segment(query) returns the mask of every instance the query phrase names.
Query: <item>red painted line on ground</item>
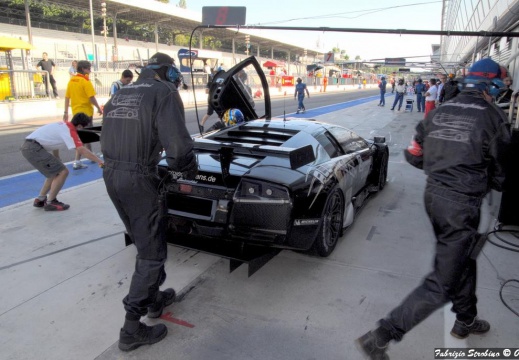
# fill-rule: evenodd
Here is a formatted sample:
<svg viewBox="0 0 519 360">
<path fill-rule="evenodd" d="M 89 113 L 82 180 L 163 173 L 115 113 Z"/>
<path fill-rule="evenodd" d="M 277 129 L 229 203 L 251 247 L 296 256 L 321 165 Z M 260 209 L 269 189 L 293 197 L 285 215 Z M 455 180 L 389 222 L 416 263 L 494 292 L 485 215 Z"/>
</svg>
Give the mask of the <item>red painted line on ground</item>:
<svg viewBox="0 0 519 360">
<path fill-rule="evenodd" d="M 160 318 L 166 321 L 170 322 L 183 326 L 190 328 L 194 328 L 194 325 L 187 322 L 173 317 L 171 312 L 166 312 L 168 313 L 163 314 Z"/>
</svg>

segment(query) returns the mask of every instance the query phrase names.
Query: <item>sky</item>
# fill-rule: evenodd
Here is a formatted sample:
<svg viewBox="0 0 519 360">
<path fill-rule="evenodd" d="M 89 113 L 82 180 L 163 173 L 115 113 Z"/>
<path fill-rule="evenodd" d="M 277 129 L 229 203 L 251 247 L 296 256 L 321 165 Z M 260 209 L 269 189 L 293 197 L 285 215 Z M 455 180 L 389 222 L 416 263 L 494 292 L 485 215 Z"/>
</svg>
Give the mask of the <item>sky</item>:
<svg viewBox="0 0 519 360">
<path fill-rule="evenodd" d="M 355 28 L 386 29 L 441 30 L 442 0 L 425 1 L 421 0 L 354 0 L 332 1 L 328 0 L 311 2 L 307 0 L 224 0 L 220 1 L 210 0 L 186 0 L 188 10 L 202 13 L 202 6 L 246 6 L 246 25 L 277 26 Z M 432 54 L 431 45 L 440 43 L 440 36 L 385 34 L 372 34 L 304 31 L 271 31 L 263 30 L 258 35 L 276 39 L 303 47 L 316 48 L 326 52 L 335 47 L 345 50 L 352 61 L 357 55 L 363 60 L 369 60 L 400 57 L 415 61 L 428 60 Z M 427 56 L 427 59 L 411 58 L 416 56 Z M 170 0 L 170 4 L 175 5 L 178 1 Z"/>
</svg>

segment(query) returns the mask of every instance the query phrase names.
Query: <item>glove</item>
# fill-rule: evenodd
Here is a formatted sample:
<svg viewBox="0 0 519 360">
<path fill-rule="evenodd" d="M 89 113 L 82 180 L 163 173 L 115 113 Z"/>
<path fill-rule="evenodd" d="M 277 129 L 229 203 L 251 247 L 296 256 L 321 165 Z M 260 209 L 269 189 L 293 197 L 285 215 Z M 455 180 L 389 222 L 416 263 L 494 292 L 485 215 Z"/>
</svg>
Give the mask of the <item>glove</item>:
<svg viewBox="0 0 519 360">
<path fill-rule="evenodd" d="M 198 173 L 198 165 L 196 161 L 195 160 L 192 164 L 191 168 L 188 169 L 182 172 L 182 178 L 186 180 L 194 180 L 196 176 Z"/>
<path fill-rule="evenodd" d="M 404 149 L 404 155 L 407 162 L 413 166 L 419 169 L 423 169 L 423 149 L 419 143 L 415 140 L 413 139 L 410 144 L 408 148 Z"/>
<path fill-rule="evenodd" d="M 419 169 L 423 169 L 423 156 L 420 155 L 420 156 L 413 155 L 408 149 L 404 149 L 404 155 L 407 162 L 413 166 Z"/>
<path fill-rule="evenodd" d="M 200 125 L 199 124 L 199 129 L 200 133 L 204 133 L 204 126 Z"/>
</svg>

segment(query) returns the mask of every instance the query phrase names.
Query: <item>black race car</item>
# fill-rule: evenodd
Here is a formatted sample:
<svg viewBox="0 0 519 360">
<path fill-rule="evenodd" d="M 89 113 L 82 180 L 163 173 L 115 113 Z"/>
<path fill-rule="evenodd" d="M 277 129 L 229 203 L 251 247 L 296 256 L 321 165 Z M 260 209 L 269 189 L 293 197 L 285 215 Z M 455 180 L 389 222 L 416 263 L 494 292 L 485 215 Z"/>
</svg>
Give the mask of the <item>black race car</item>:
<svg viewBox="0 0 519 360">
<path fill-rule="evenodd" d="M 244 263 L 249 263 L 250 276 L 282 249 L 310 250 L 324 257 L 332 253 L 344 229 L 354 221 L 355 215 L 370 195 L 384 189 L 388 168 L 388 150 L 384 137 L 376 137 L 372 140 L 363 139 L 351 130 L 339 126 L 302 118 L 271 118 L 271 107 L 268 83 L 260 65 L 253 56 L 226 71 L 216 73 L 209 92 L 209 102 L 221 119 L 209 132 L 194 137 L 194 145 L 199 167 L 197 178 L 192 181 L 182 179 L 182 174 L 170 171 L 164 159 L 159 165 L 159 172 L 162 177 L 162 196 L 168 227 L 168 242 L 175 245 L 207 252 L 231 259 L 231 271 Z M 99 141 L 101 126 L 77 131 L 84 143 Z M 126 234 L 126 245 L 132 241 Z M 260 108 L 264 114 L 257 115 Z"/>
<path fill-rule="evenodd" d="M 387 179 L 388 163 L 388 149 L 383 136 L 367 141 L 352 131 L 342 127 L 308 119 L 271 119 L 270 100 L 267 81 L 256 58 L 250 57 L 228 71 L 217 73 L 209 92 L 209 101 L 222 121 L 216 126 L 217 130 L 195 137 L 195 149 L 199 167 L 195 181 L 183 180 L 180 174 L 170 172 L 164 160 L 160 165 L 164 180 L 165 200 L 172 242 L 185 246 L 201 241 L 215 249 L 221 248 L 231 243 L 241 246 L 256 246 L 282 249 L 313 250 L 320 256 L 327 256 L 332 253 L 343 230 L 353 222 L 355 214 L 369 195 L 383 189 Z M 258 109 L 264 109 L 264 114 L 258 116 Z M 239 109 L 240 116 L 231 116 Z"/>
</svg>

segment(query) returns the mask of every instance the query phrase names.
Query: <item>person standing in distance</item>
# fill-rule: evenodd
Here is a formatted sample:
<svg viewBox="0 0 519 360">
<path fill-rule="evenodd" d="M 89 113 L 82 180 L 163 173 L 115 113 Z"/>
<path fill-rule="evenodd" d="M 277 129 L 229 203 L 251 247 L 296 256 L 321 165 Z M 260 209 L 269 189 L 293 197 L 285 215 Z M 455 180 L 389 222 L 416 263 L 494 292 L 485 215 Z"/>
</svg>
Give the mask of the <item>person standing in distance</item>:
<svg viewBox="0 0 519 360">
<path fill-rule="evenodd" d="M 297 83 L 295 86 L 294 100 L 297 96 L 298 103 L 298 107 L 297 112 L 298 115 L 301 111 L 303 114 L 306 110 L 303 103 L 305 95 L 305 91 L 308 97 L 310 97 L 309 92 L 305 83 L 302 83 L 302 79 L 301 78 L 297 78 Z"/>
<path fill-rule="evenodd" d="M 87 127 L 91 127 L 93 119 L 93 107 L 97 108 L 99 116 L 103 113 L 95 97 L 96 93 L 92 83 L 89 79 L 89 75 L 91 71 L 91 62 L 84 60 L 80 60 L 77 65 L 77 74 L 70 79 L 67 88 L 65 98 L 63 122 L 68 122 L 68 111 L 69 105 L 71 106 L 73 115 L 80 113 L 86 114 L 90 119 L 90 123 Z M 85 169 L 88 166 L 81 163 L 81 154 L 76 151 L 75 160 L 73 164 L 73 170 Z M 91 151 L 91 144 L 85 144 L 86 147 Z"/>
<path fill-rule="evenodd" d="M 416 95 L 417 107 L 417 112 L 424 112 L 425 110 L 425 95 L 427 91 L 426 86 L 422 79 L 420 78 L 419 78 L 416 83 L 414 89 Z"/>
<path fill-rule="evenodd" d="M 424 118 L 427 117 L 428 113 L 436 108 L 436 104 L 438 97 L 438 88 L 436 84 L 436 79 L 432 78 L 429 80 L 430 85 L 425 94 L 425 109 Z"/>
<path fill-rule="evenodd" d="M 77 60 L 73 60 L 71 63 L 71 65 L 68 71 L 71 78 L 77 74 Z"/>
<path fill-rule="evenodd" d="M 458 82 L 455 78 L 455 76 L 452 72 L 448 75 L 448 79 L 444 85 L 441 91 L 440 96 L 440 102 L 443 103 L 450 100 L 459 94 L 460 91 L 458 86 Z"/>
<path fill-rule="evenodd" d="M 132 277 L 128 294 L 123 300 L 124 308 L 126 312 L 124 324 L 120 331 L 118 348 L 124 351 L 131 351 L 143 345 L 159 342 L 167 335 L 167 327 L 163 324 L 148 326 L 139 321 L 141 317 L 157 318 L 161 316 L 163 309 L 173 303 L 176 295 L 172 288 L 159 291 L 166 278 L 164 267 L 167 256 L 166 225 L 159 192 L 160 179 L 157 168 L 161 151 L 165 150 L 166 160 L 170 169 L 175 172 L 181 172 L 184 179 L 192 180 L 196 176 L 198 165 L 193 150 L 193 141 L 186 127 L 184 107 L 177 88 L 182 84 L 182 78 L 171 57 L 166 54 L 158 52 L 152 56 L 134 84 L 120 89 L 106 104 L 104 110 L 101 144 L 105 165 L 103 176 L 108 194 L 125 226 L 127 232 L 137 249 L 135 271 Z"/>
<path fill-rule="evenodd" d="M 110 89 L 110 96 L 113 96 L 118 90 L 127 85 L 130 84 L 133 79 L 133 73 L 131 70 L 127 69 L 122 72 L 121 77 L 119 80 L 113 82 Z"/>
<path fill-rule="evenodd" d="M 506 172 L 511 136 L 506 114 L 491 102 L 499 92 L 499 64 L 488 58 L 474 63 L 464 81 L 464 88 L 457 96 L 431 112 L 416 127 L 416 134 L 410 147 L 404 151 L 406 160 L 416 167 L 423 168 L 427 176 L 424 198 L 425 207 L 437 240 L 433 269 L 411 293 L 379 323 L 379 327 L 356 340 L 359 350 L 371 359 L 390 359 L 386 352 L 390 340 L 401 341 L 404 335 L 434 312 L 450 302 L 457 317 L 450 333 L 454 338 L 463 339 L 472 334 L 484 334 L 490 330 L 490 323 L 478 318 L 476 290 L 476 258 L 487 236 L 477 233 L 479 223 L 482 200 L 491 189 L 502 191 Z"/>
<path fill-rule="evenodd" d="M 47 71 L 48 75 L 43 73 L 43 80 L 45 85 L 46 93 L 47 97 L 49 97 L 49 82 L 52 87 L 54 99 L 59 99 L 58 93 L 57 91 L 56 82 L 54 78 L 54 74 L 55 64 L 52 60 L 48 59 L 48 55 L 45 51 L 42 54 L 43 59 L 38 62 L 37 65 L 42 71 Z"/>
<path fill-rule="evenodd" d="M 406 87 L 404 83 L 404 79 L 399 79 L 396 88 L 396 93 L 394 101 L 391 109 L 389 110 L 394 110 L 394 109 L 398 102 L 398 111 L 400 111 L 402 106 L 404 97 L 405 95 Z"/>
<path fill-rule="evenodd" d="M 387 83 L 385 77 L 381 77 L 381 80 L 378 86 L 380 90 L 380 100 L 378 106 L 385 106 L 385 96 Z"/>
</svg>

